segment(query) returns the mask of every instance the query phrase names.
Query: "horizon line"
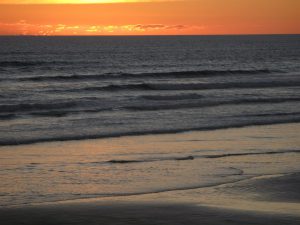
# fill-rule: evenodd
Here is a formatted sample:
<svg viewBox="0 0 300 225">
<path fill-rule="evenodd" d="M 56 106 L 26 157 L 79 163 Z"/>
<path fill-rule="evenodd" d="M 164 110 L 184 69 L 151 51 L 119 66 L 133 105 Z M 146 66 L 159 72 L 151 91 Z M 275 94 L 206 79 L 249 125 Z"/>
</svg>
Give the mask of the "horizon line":
<svg viewBox="0 0 300 225">
<path fill-rule="evenodd" d="M 274 35 L 272 36 L 278 35 L 276 36 L 293 35 L 300 35 L 300 33 L 270 33 L 266 34 L 262 33 L 252 33 L 246 34 L 248 33 L 244 34 L 133 34 L 117 35 L 119 34 L 111 35 L 64 35 L 30 35 L 14 34 L 0 35 L 0 37 L 77 37 L 111 37 L 134 36 L 180 36 L 270 36 Z"/>
</svg>

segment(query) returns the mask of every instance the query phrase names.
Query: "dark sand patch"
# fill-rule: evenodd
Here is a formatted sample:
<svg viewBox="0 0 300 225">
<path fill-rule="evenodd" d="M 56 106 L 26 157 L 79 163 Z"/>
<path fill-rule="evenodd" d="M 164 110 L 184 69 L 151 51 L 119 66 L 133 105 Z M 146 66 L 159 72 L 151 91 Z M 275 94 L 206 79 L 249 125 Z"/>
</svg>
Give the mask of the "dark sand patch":
<svg viewBox="0 0 300 225">
<path fill-rule="evenodd" d="M 201 224 L 206 225 L 244 225 L 249 224 L 264 225 L 268 224 L 277 225 L 299 225 L 300 218 L 267 214 L 246 213 L 246 212 L 230 210 L 223 210 L 187 205 L 144 204 L 121 204 L 110 205 L 94 204 L 63 205 L 57 206 L 40 206 L 9 209 L 0 209 L 1 225 L 36 225 L 40 224 L 47 225 L 64 225 L 68 224 L 85 225 L 94 225 L 98 224 L 103 225 L 162 225 L 197 225 Z"/>
<path fill-rule="evenodd" d="M 284 202 L 299 203 L 300 201 L 300 173 L 293 173 L 293 174 L 274 176 L 268 176 L 257 179 L 253 179 L 241 182 L 236 183 L 233 185 L 229 185 L 226 189 L 231 192 L 237 192 L 241 194 L 247 193 L 255 195 L 257 200 L 272 201 Z"/>
</svg>

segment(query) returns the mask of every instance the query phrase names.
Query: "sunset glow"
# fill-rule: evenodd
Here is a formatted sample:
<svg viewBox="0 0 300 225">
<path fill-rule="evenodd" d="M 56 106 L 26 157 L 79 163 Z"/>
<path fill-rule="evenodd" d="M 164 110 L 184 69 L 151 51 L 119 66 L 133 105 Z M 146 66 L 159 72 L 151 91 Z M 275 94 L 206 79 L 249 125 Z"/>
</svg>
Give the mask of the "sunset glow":
<svg viewBox="0 0 300 225">
<path fill-rule="evenodd" d="M 135 0 L 47 0 L 43 1 L 39 0 L 7 0 L 1 1 L 0 8 L 0 35 L 166 35 L 207 34 L 271 34 L 300 33 L 299 23 L 300 19 L 300 2 L 297 0 L 230 0 L 226 1 L 216 0 L 189 0 L 185 1 Z"/>
</svg>

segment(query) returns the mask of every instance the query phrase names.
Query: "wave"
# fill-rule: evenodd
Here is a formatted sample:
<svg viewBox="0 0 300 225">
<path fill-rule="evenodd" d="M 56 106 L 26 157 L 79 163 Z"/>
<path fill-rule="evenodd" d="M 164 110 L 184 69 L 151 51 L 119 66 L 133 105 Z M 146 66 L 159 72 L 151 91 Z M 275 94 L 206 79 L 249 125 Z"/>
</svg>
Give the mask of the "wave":
<svg viewBox="0 0 300 225">
<path fill-rule="evenodd" d="M 124 107 L 128 110 L 137 111 L 148 111 L 165 110 L 184 109 L 193 108 L 197 108 L 212 107 L 224 105 L 240 105 L 245 104 L 274 103 L 295 102 L 299 102 L 300 98 L 268 98 L 262 99 L 264 98 L 260 98 L 258 99 L 240 99 L 220 101 L 204 101 L 189 103 L 182 103 L 180 102 L 176 104 L 164 104 L 150 105 L 146 105 L 130 106 Z M 272 114 L 268 115 L 272 117 Z"/>
<path fill-rule="evenodd" d="M 27 104 L 11 105 L 7 105 L 2 109 L 0 105 L 0 120 L 8 120 L 13 119 L 21 115 L 37 116 L 44 117 L 61 117 L 66 116 L 71 114 L 86 113 L 96 113 L 106 111 L 112 111 L 116 108 L 112 107 L 104 107 L 98 108 L 100 107 L 90 108 L 77 108 L 71 109 L 71 107 L 78 106 L 79 106 L 79 103 L 75 102 L 67 102 L 65 103 L 36 104 Z"/>
<path fill-rule="evenodd" d="M 65 116 L 70 114 L 87 113 L 94 113 L 106 111 L 111 111 L 115 109 L 113 108 L 108 107 L 106 108 L 101 108 L 87 109 L 67 110 L 57 110 L 49 111 L 33 112 L 29 113 L 29 115 L 38 116 L 55 117 L 60 117 Z"/>
<path fill-rule="evenodd" d="M 63 75 L 59 75 L 57 76 L 38 76 L 26 77 L 18 78 L 18 80 L 23 81 L 73 81 L 80 80 L 78 81 L 87 80 L 99 80 L 112 78 L 111 79 L 118 76 L 104 75 L 67 75 L 69 76 Z"/>
<path fill-rule="evenodd" d="M 9 60 L 7 61 L 0 61 L 0 68 L 11 67 L 17 67 L 15 68 L 22 67 L 26 67 L 45 66 L 58 66 L 71 65 L 76 64 L 76 65 L 80 63 L 84 65 L 93 63 L 97 63 L 98 62 L 82 61 L 58 61 L 52 60 L 54 61 L 49 61 L 43 60 L 45 61 L 39 60 L 33 60 L 29 61 L 23 60 Z"/>
<path fill-rule="evenodd" d="M 17 67 L 15 68 L 22 67 L 27 67 L 44 66 L 58 66 L 72 64 L 76 63 L 78 62 L 66 61 L 40 61 L 36 60 L 38 61 L 0 61 L 0 68 L 13 67 Z"/>
<path fill-rule="evenodd" d="M 5 104 L 7 105 L 2 104 L 0 108 L 0 112 L 3 113 L 9 113 L 29 111 L 40 110 L 47 110 L 56 109 L 54 110 L 61 109 L 67 109 L 71 107 L 73 107 L 77 105 L 77 102 L 67 101 L 68 102 L 50 103 L 31 103 L 11 104 Z"/>
<path fill-rule="evenodd" d="M 67 90 L 70 91 L 80 91 L 78 90 L 87 91 L 114 91 L 131 90 L 154 91 L 154 90 L 159 91 L 185 90 L 197 90 L 220 89 L 240 89 L 263 88 L 287 87 L 300 87 L 300 81 L 270 81 L 272 82 L 264 81 L 261 82 L 239 82 L 217 83 L 145 83 L 129 84 L 117 85 L 115 84 L 103 86 L 94 86 L 88 87 L 81 89 Z"/>
<path fill-rule="evenodd" d="M 137 136 L 155 134 L 171 134 L 184 132 L 191 131 L 202 131 L 223 129 L 240 128 L 249 126 L 268 125 L 276 124 L 293 123 L 300 123 L 300 117 L 294 117 L 292 118 L 284 118 L 269 120 L 251 121 L 233 122 L 232 124 L 216 125 L 211 125 L 198 127 L 194 127 L 178 129 L 162 129 L 142 131 L 123 132 L 107 133 L 103 134 L 85 135 L 77 135 L 75 134 L 70 136 L 44 137 L 28 139 L 19 139 L 17 140 L 14 138 L 7 140 L 0 139 L 0 145 L 4 146 L 7 145 L 17 145 L 30 144 L 42 142 L 66 141 L 77 140 L 97 139 L 102 138 L 109 138 L 127 136 Z"/>
<path fill-rule="evenodd" d="M 223 101 L 202 101 L 187 103 L 178 102 L 173 104 L 173 100 L 187 100 L 189 99 L 194 100 L 202 97 L 201 95 L 191 94 L 178 95 L 160 96 L 161 95 L 147 96 L 152 100 L 160 101 L 167 100 L 172 102 L 161 104 L 149 104 L 130 106 L 120 106 L 118 110 L 141 111 L 173 110 L 180 109 L 186 109 L 197 108 L 214 107 L 224 105 L 230 105 L 274 103 L 295 102 L 299 102 L 300 98 L 277 98 L 255 99 L 239 99 Z M 85 113 L 96 113 L 106 111 L 113 111 L 116 107 L 101 107 L 100 109 L 94 101 L 91 109 L 85 104 L 86 108 L 82 107 L 78 108 L 73 108 L 81 105 L 78 101 L 71 101 L 69 102 L 34 104 L 24 104 L 24 103 L 12 105 L 1 105 L 0 110 L 0 120 L 8 120 L 16 118 L 19 115 L 41 116 L 50 117 L 60 117 L 72 114 Z M 291 113 L 287 113 L 247 115 L 243 115 L 243 117 L 262 117 L 279 116 L 300 115 L 299 111 Z M 143 99 L 145 96 L 142 96 Z"/>
<path fill-rule="evenodd" d="M 65 113 L 88 112 L 109 110 L 113 108 L 103 106 L 103 101 L 108 101 L 104 98 L 94 97 L 82 97 L 80 98 L 54 99 L 53 98 L 51 102 L 49 101 L 33 103 L 26 103 L 4 104 L 0 104 L 0 118 L 10 117 L 11 113 L 24 113 L 32 115 L 47 115 Z"/>
<path fill-rule="evenodd" d="M 147 100 L 160 101 L 179 100 L 184 100 L 199 99 L 203 98 L 203 96 L 198 94 L 179 94 L 175 95 L 144 95 L 140 97 Z"/>
<path fill-rule="evenodd" d="M 8 120 L 13 119 L 17 116 L 14 114 L 8 113 L 10 114 L 0 114 L 0 120 Z"/>
<path fill-rule="evenodd" d="M 193 156 L 185 156 L 183 157 L 164 158 L 156 159 L 152 159 L 136 160 L 111 160 L 104 162 L 92 162 L 92 164 L 99 163 L 105 163 L 116 164 L 120 164 L 137 163 L 148 162 L 163 161 L 167 161 L 171 160 L 180 161 L 190 160 L 194 160 L 195 157 Z"/>
<path fill-rule="evenodd" d="M 36 111 L 31 110 L 25 111 L 27 110 L 21 110 L 21 114 L 19 111 L 17 114 L 10 113 L 6 114 L 0 114 L 0 120 L 9 120 L 14 119 L 20 116 L 21 115 L 44 117 L 61 117 L 66 116 L 71 114 L 88 113 L 97 113 L 105 111 L 111 111 L 115 109 L 113 108 L 111 108 L 107 107 L 109 108 L 105 108 L 85 109 L 80 109 L 72 110 L 63 108 L 54 110 L 48 110 L 39 111 L 36 109 L 35 108 Z"/>
<path fill-rule="evenodd" d="M 146 73 L 136 73 L 138 74 L 130 73 L 109 73 L 89 75 L 81 75 L 77 74 L 71 75 L 46 76 L 35 76 L 19 78 L 19 80 L 24 81 L 72 81 L 91 80 L 95 80 L 118 79 L 134 79 L 157 78 L 195 78 L 209 76 L 236 75 L 266 74 L 274 72 L 280 72 L 278 71 L 272 71 L 268 69 L 258 69 L 256 70 L 208 70 L 188 71 L 168 72 Z M 1 61 L 0 66 L 1 68 Z M 30 61 L 29 64 L 30 66 Z"/>
<path fill-rule="evenodd" d="M 34 66 L 38 66 L 48 63 L 44 61 L 0 61 L 0 67 L 19 67 Z"/>
<path fill-rule="evenodd" d="M 231 153 L 216 155 L 206 155 L 202 157 L 205 158 L 209 158 L 213 159 L 218 158 L 235 157 L 242 156 L 259 155 L 274 155 L 278 154 L 295 153 L 300 153 L 300 150 L 286 150 L 284 151 L 276 151 L 258 152 L 254 152 L 236 153 Z"/>
<path fill-rule="evenodd" d="M 122 160 L 120 159 L 116 159 L 105 161 L 93 162 L 89 162 L 83 164 L 122 164 L 143 163 L 155 162 L 168 161 L 186 161 L 193 160 L 201 158 L 214 159 L 220 158 L 235 157 L 245 156 L 260 155 L 274 155 L 281 154 L 296 153 L 300 153 L 300 150 L 296 150 L 292 149 L 294 150 L 275 151 L 255 152 L 232 153 L 221 154 L 209 155 L 193 155 L 185 156 L 177 157 L 179 156 L 173 157 L 169 157 L 153 158 L 133 159 Z"/>
<path fill-rule="evenodd" d="M 260 117 L 275 116 L 296 116 L 300 115 L 300 112 L 288 112 L 286 113 L 263 113 L 255 114 L 239 115 L 241 116 L 237 115 L 234 117 Z"/>
</svg>

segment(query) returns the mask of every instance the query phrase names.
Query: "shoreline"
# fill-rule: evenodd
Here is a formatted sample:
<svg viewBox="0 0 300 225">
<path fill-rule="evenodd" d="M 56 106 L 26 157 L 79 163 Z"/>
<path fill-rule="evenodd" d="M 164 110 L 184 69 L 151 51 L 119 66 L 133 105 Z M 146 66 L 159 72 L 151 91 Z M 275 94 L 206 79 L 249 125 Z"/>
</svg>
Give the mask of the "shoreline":
<svg viewBox="0 0 300 225">
<path fill-rule="evenodd" d="M 198 225 L 237 225 L 246 224 L 263 225 L 267 224 L 278 225 L 298 225 L 300 221 L 300 169 L 298 164 L 300 155 L 298 133 L 299 123 L 259 126 L 210 131 L 199 131 L 174 134 L 151 135 L 80 141 L 54 142 L 26 145 L 1 147 L 0 156 L 3 163 L 0 167 L 3 183 L 0 190 L 2 205 L 0 209 L 1 224 L 6 225 L 58 224 L 153 225 L 179 225 L 183 224 Z M 102 180 L 118 182 L 128 176 L 124 183 L 106 184 Z M 105 163 L 116 159 L 122 163 Z M 104 193 L 110 193 L 115 196 L 100 196 Z M 150 176 L 145 180 L 139 180 L 138 177 Z M 90 192 L 99 195 L 88 197 Z M 15 196 L 15 200 L 9 196 L 4 193 Z M 70 195 L 58 195 L 61 193 L 70 193 Z M 87 178 L 95 172 L 95 177 Z M 127 195 L 118 194 L 120 190 Z M 77 192 L 72 189 L 78 187 Z M 173 180 L 167 180 L 170 176 Z"/>
<path fill-rule="evenodd" d="M 288 124 L 300 124 L 300 119 L 296 119 L 287 119 L 281 120 L 274 122 L 275 121 L 266 122 L 268 121 L 260 122 L 256 122 L 241 124 L 236 124 L 225 126 L 206 127 L 196 128 L 185 129 L 171 130 L 147 131 L 143 132 L 130 132 L 122 134 L 122 133 L 118 134 L 118 133 L 114 134 L 102 135 L 93 135 L 86 137 L 70 137 L 51 139 L 47 139 L 28 140 L 24 141 L 6 142 L 0 142 L 0 149 L 3 147 L 28 145 L 37 144 L 61 142 L 86 141 L 90 141 L 104 139 L 124 138 L 129 137 L 138 137 L 156 135 L 163 135 L 182 134 L 192 132 L 198 132 L 213 131 L 233 129 L 252 127 L 263 126 L 272 126 Z"/>
<path fill-rule="evenodd" d="M 289 173 L 260 175 L 256 176 L 251 176 L 223 183 L 217 183 L 209 185 L 203 186 L 189 187 L 177 188 L 165 190 L 160 190 L 149 192 L 131 193 L 117 194 L 115 195 L 103 196 L 87 197 L 72 199 L 40 202 L 6 206 L 0 206 L 0 209 L 10 209 L 28 207 L 39 207 L 59 205 L 65 205 L 93 203 L 111 201 L 116 201 L 121 200 L 121 201 L 133 199 L 137 198 L 137 199 L 145 201 L 145 199 L 151 201 L 148 196 L 154 196 L 152 195 L 162 196 L 166 195 L 167 196 L 182 192 L 182 193 L 187 192 L 199 191 L 204 190 L 204 191 L 219 188 L 225 188 L 232 187 L 236 188 L 235 185 L 239 185 L 240 183 L 249 182 L 262 179 L 267 179 L 274 177 L 284 177 L 289 176 L 296 175 L 300 176 L 300 170 L 299 172 Z M 166 200 L 172 202 L 172 198 L 167 197 Z M 300 198 L 294 201 L 296 202 L 300 202 Z M 272 198 L 267 200 L 272 201 Z M 208 203 L 203 203 L 204 206 Z M 300 177 L 298 181 L 300 182 Z M 300 214 L 300 208 L 299 211 Z"/>
</svg>

